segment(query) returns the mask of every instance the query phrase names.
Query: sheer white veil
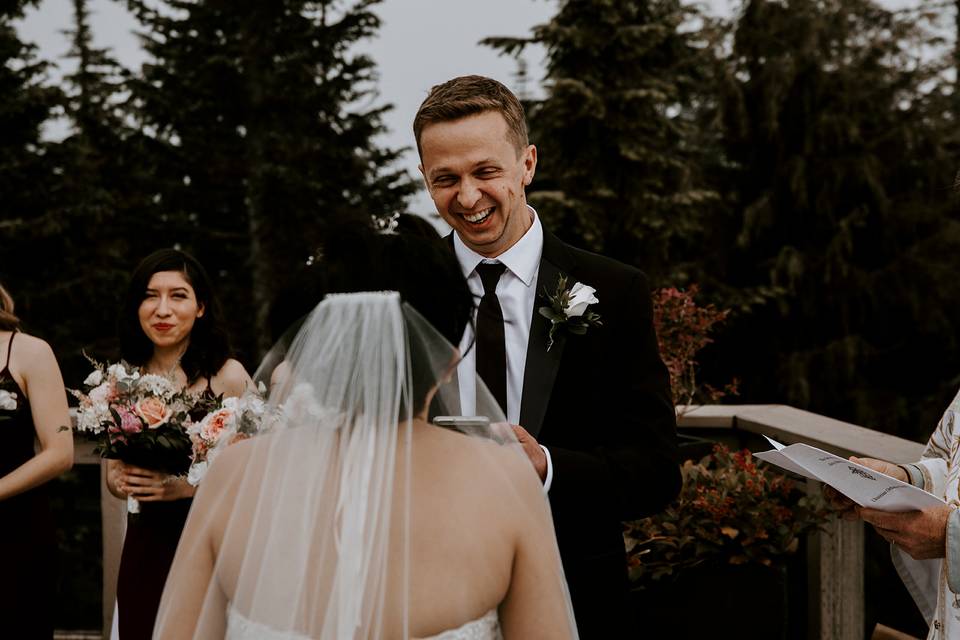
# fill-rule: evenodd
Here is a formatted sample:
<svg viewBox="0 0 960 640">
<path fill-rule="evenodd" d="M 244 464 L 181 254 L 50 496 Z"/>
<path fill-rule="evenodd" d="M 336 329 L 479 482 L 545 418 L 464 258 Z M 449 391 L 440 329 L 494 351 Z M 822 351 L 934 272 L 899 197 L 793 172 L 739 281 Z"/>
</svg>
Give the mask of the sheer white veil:
<svg viewBox="0 0 960 640">
<path fill-rule="evenodd" d="M 424 638 L 460 626 L 496 608 L 506 637 L 577 637 L 545 496 L 535 474 L 488 391 L 478 391 L 477 410 L 495 426 L 473 427 L 465 434 L 428 424 L 426 415 L 449 415 L 460 414 L 455 348 L 394 291 L 327 295 L 297 330 L 270 353 L 255 377 L 270 382 L 268 431 L 226 448 L 211 466 L 198 491 L 168 579 L 157 620 L 154 638 Z"/>
</svg>

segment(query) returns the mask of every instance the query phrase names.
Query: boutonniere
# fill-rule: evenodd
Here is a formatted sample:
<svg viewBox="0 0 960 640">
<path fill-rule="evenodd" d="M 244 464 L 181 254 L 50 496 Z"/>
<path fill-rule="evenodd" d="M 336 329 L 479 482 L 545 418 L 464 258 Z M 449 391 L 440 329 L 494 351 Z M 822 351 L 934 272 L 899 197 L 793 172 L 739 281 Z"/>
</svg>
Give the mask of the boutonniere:
<svg viewBox="0 0 960 640">
<path fill-rule="evenodd" d="M 550 320 L 551 324 L 548 336 L 547 351 L 551 349 L 554 343 L 556 331 L 562 327 L 571 333 L 577 335 L 585 335 L 589 327 L 602 325 L 599 314 L 586 310 L 590 305 L 598 303 L 598 299 L 595 295 L 596 289 L 578 282 L 568 289 L 566 276 L 561 276 L 558 281 L 556 291 L 552 294 L 544 293 L 549 304 L 538 308 L 540 314 Z"/>
</svg>

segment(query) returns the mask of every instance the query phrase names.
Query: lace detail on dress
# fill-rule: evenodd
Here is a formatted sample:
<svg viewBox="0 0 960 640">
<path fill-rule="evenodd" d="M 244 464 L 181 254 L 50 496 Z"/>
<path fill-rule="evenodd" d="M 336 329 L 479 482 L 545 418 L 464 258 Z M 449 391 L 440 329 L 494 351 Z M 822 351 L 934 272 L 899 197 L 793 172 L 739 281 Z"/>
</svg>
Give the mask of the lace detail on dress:
<svg viewBox="0 0 960 640">
<path fill-rule="evenodd" d="M 225 640 L 311 640 L 306 636 L 292 632 L 277 631 L 267 626 L 249 619 L 238 613 L 234 607 L 230 605 L 227 612 L 227 626 Z"/>
<path fill-rule="evenodd" d="M 309 637 L 293 632 L 286 632 L 278 631 L 260 623 L 247 619 L 230 606 L 227 613 L 227 628 L 225 640 L 309 640 Z M 497 610 L 491 610 L 482 617 L 467 623 L 458 628 L 446 631 L 438 635 L 426 637 L 420 640 L 502 640 Z"/>
<path fill-rule="evenodd" d="M 422 640 L 502 640 L 502 636 L 496 609 L 490 611 L 482 617 L 467 623 L 458 628 L 446 631 L 438 635 L 428 637 Z"/>
</svg>

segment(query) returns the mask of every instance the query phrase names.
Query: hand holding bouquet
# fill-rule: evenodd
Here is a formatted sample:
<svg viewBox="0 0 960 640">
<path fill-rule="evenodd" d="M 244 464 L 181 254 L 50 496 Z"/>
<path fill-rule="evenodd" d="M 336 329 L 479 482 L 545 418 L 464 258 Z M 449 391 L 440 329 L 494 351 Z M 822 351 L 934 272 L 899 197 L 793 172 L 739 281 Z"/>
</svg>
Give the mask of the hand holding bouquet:
<svg viewBox="0 0 960 640">
<path fill-rule="evenodd" d="M 197 398 L 183 390 L 178 390 L 171 380 L 163 376 L 152 374 L 145 374 L 123 362 L 109 365 L 94 363 L 95 369 L 84 381 L 84 391 L 70 390 L 79 401 L 76 430 L 98 442 L 95 451 L 105 458 L 119 459 L 137 466 L 178 475 L 186 473 L 190 462 L 191 442 L 186 430 L 191 424 L 189 412 L 197 404 Z M 128 502 L 128 510 L 135 512 L 139 511 L 137 501 L 131 498 Z"/>
</svg>

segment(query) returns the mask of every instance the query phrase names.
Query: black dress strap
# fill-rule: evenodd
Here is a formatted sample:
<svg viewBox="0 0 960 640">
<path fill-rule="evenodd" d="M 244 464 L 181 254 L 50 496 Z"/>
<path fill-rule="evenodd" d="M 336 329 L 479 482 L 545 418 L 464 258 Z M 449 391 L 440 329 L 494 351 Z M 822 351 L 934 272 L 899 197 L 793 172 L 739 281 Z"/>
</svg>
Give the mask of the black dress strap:
<svg viewBox="0 0 960 640">
<path fill-rule="evenodd" d="M 12 331 L 8 344 L 8 351 L 5 366 L 1 371 L 7 370 L 9 368 L 9 364 L 12 350 L 12 345 L 13 339 L 17 331 Z"/>
</svg>

